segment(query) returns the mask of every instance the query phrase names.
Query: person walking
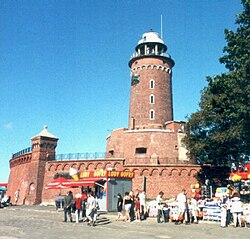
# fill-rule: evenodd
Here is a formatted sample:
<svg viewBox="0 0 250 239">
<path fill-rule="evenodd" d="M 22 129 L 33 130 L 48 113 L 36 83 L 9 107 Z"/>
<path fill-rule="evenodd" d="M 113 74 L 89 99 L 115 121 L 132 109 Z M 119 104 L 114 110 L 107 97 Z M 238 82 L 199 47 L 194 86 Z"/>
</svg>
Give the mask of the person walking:
<svg viewBox="0 0 250 239">
<path fill-rule="evenodd" d="M 82 207 L 82 194 L 78 193 L 77 195 L 76 193 L 75 200 L 75 211 L 76 223 L 79 223 L 80 214 Z"/>
<path fill-rule="evenodd" d="M 117 209 L 118 213 L 116 221 L 117 219 L 117 221 L 121 218 L 122 218 L 123 215 L 122 214 L 123 200 L 123 199 L 120 193 L 118 193 L 117 196 Z"/>
<path fill-rule="evenodd" d="M 135 212 L 135 217 L 136 221 L 140 221 L 141 220 L 140 213 L 140 199 L 141 198 L 137 197 L 135 199 L 135 210 L 134 208 Z"/>
<path fill-rule="evenodd" d="M 67 196 L 65 197 L 64 208 L 64 222 L 67 222 L 67 215 L 69 216 L 70 222 L 73 222 L 72 217 L 71 210 L 72 212 L 72 207 L 74 202 L 73 195 L 72 191 L 69 191 Z"/>
<path fill-rule="evenodd" d="M 82 214 L 83 222 L 86 222 L 87 218 L 86 213 L 86 211 L 87 197 L 88 199 L 87 194 L 85 190 L 82 194 L 82 199 L 81 197 L 82 201 Z"/>
<path fill-rule="evenodd" d="M 161 218 L 163 215 L 163 208 L 164 202 L 163 197 L 164 193 L 161 191 L 160 191 L 156 198 L 157 206 L 157 223 L 161 223 Z"/>
<path fill-rule="evenodd" d="M 93 195 L 93 196 L 95 200 L 95 205 L 93 219 L 93 226 L 95 226 L 97 221 L 98 211 L 99 210 L 100 210 L 98 199 L 97 195 Z"/>
<path fill-rule="evenodd" d="M 88 197 L 86 207 L 86 213 L 88 221 L 88 225 L 90 226 L 94 226 L 94 211 L 96 207 L 96 200 L 93 195 L 93 192 L 89 192 L 87 195 Z"/>
<path fill-rule="evenodd" d="M 133 191 L 131 191 L 130 190 L 129 195 L 131 199 L 131 203 L 130 214 L 130 220 L 131 222 L 135 220 L 135 195 Z"/>
<path fill-rule="evenodd" d="M 147 219 L 145 218 L 146 210 L 146 195 L 145 191 L 141 191 L 143 192 L 140 192 L 138 196 L 140 200 L 140 208 L 141 220 Z"/>
<path fill-rule="evenodd" d="M 186 189 L 183 189 L 182 192 L 177 195 L 176 201 L 177 203 L 179 216 L 178 217 L 178 221 L 176 221 L 176 224 L 178 224 L 182 223 L 185 218 L 185 214 L 187 207 L 187 206 Z"/>
<path fill-rule="evenodd" d="M 194 224 L 198 224 L 198 218 L 197 220 L 198 210 L 198 204 L 195 196 L 194 196 L 190 199 L 189 203 L 190 217 L 190 221 L 193 221 Z"/>
<path fill-rule="evenodd" d="M 132 203 L 132 200 L 129 194 L 129 192 L 125 192 L 125 194 L 123 200 L 123 204 L 125 211 L 125 221 L 129 221 L 131 220 L 130 216 L 130 212 Z"/>
</svg>

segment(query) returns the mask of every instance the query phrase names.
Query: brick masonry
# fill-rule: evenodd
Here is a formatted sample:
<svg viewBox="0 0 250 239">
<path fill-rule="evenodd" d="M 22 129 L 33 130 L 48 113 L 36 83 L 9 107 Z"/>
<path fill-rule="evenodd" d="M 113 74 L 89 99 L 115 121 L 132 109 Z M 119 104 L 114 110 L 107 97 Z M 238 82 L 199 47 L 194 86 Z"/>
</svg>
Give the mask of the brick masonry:
<svg viewBox="0 0 250 239">
<path fill-rule="evenodd" d="M 190 185 L 197 182 L 195 175 L 201 170 L 199 166 L 186 159 L 180 161 L 179 152 L 181 146 L 178 142 L 178 136 L 182 133 L 159 130 L 147 132 L 134 132 L 124 129 L 119 129 L 112 132 L 112 137 L 107 137 L 107 158 L 98 160 L 55 161 L 55 150 L 57 143 L 57 139 L 44 138 L 40 136 L 32 139 L 32 152 L 15 157 L 10 160 L 10 172 L 8 184 L 8 193 L 12 198 L 12 203 L 14 199 L 14 194 L 17 189 L 20 189 L 20 197 L 19 204 L 25 204 L 30 205 L 42 203 L 52 203 L 59 190 L 45 190 L 44 186 L 51 181 L 56 173 L 69 172 L 70 166 L 79 171 L 107 169 L 111 167 L 117 170 L 122 170 L 135 172 L 135 177 L 132 182 L 132 190 L 143 190 L 143 178 L 146 177 L 146 191 L 149 198 L 154 198 L 160 190 L 164 191 L 167 197 L 174 197 L 183 188 L 189 189 L 191 194 Z M 148 150 L 147 154 L 135 155 L 134 151 L 137 146 L 145 146 Z M 179 129 L 174 125 L 170 124 L 168 127 Z M 109 155 L 112 148 L 114 155 Z M 61 190 L 61 193 L 66 193 L 67 190 Z M 77 192 L 79 188 L 72 191 Z"/>
<path fill-rule="evenodd" d="M 54 196 L 58 194 L 58 190 L 45 190 L 44 186 L 51 181 L 56 173 L 69 172 L 69 168 L 72 167 L 79 171 L 105 169 L 109 167 L 135 172 L 135 177 L 132 182 L 132 190 L 143 190 L 143 182 L 146 178 L 146 192 L 149 198 L 155 198 L 159 191 L 164 191 L 166 197 L 173 197 L 184 188 L 189 189 L 189 193 L 191 193 L 190 185 L 197 182 L 195 177 L 201 168 L 195 162 L 187 157 L 187 152 L 181 141 L 185 134 L 184 122 L 173 122 L 172 84 L 172 68 L 175 62 L 167 55 L 162 54 L 168 49 L 156 32 L 150 32 L 143 35 L 142 39 L 136 48 L 136 56 L 129 61 L 129 65 L 131 69 L 131 76 L 139 76 L 139 80 L 134 84 L 131 83 L 130 96 L 130 103 L 128 128 L 115 129 L 107 139 L 106 154 L 106 159 L 95 160 L 59 161 L 55 161 L 55 151 L 58 139 L 45 130 L 38 135 L 32 138 L 32 152 L 27 154 L 16 156 L 10 160 L 10 173 L 8 185 L 8 194 L 13 198 L 16 190 L 20 188 L 20 197 L 19 204 L 38 204 L 42 202 L 50 202 L 54 201 Z M 154 84 L 152 88 L 150 85 L 153 79 Z M 153 118 L 149 113 L 153 111 Z M 153 94 L 153 102 L 150 101 Z M 62 189 L 60 193 L 65 193 Z"/>
</svg>

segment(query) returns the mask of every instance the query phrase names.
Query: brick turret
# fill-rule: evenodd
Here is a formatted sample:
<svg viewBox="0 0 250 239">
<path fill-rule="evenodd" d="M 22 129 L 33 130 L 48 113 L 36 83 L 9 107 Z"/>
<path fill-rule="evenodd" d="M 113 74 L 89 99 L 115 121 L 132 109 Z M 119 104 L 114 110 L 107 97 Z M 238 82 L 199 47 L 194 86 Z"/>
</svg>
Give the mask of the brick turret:
<svg viewBox="0 0 250 239">
<path fill-rule="evenodd" d="M 48 128 L 46 125 L 43 130 L 37 135 L 33 137 L 32 136 L 31 142 L 32 140 L 32 158 L 30 168 L 30 183 L 26 198 L 27 204 L 37 204 L 41 203 L 41 198 L 43 186 L 45 171 L 46 162 L 48 161 L 55 160 L 55 151 L 57 144 L 58 138 L 56 137 L 52 134 L 48 132 Z"/>
</svg>

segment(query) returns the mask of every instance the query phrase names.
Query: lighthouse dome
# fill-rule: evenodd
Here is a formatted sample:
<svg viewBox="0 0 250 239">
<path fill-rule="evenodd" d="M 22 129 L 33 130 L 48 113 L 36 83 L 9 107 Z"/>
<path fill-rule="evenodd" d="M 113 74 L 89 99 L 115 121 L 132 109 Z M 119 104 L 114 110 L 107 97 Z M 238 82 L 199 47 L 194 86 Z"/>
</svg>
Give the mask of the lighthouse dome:
<svg viewBox="0 0 250 239">
<path fill-rule="evenodd" d="M 161 38 L 157 32 L 150 30 L 152 31 L 147 32 L 142 35 L 142 39 L 139 40 L 138 45 L 145 43 L 159 43 L 164 44 L 164 42 Z"/>
</svg>

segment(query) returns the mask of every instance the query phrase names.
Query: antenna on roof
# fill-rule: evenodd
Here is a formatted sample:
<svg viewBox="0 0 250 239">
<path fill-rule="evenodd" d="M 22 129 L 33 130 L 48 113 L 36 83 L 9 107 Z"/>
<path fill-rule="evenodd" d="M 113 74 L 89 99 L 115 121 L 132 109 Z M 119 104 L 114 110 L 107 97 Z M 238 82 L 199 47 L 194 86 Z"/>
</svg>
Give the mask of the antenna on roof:
<svg viewBox="0 0 250 239">
<path fill-rule="evenodd" d="M 163 30 L 162 25 L 162 14 L 161 16 L 161 38 L 163 41 L 163 31 L 162 28 Z"/>
</svg>

